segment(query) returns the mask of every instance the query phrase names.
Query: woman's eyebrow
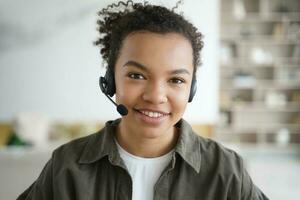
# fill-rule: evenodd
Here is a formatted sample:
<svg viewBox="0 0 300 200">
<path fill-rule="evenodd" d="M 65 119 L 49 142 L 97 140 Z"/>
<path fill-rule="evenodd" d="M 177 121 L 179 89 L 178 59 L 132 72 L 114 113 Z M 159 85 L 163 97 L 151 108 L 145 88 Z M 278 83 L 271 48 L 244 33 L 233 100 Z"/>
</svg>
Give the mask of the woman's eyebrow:
<svg viewBox="0 0 300 200">
<path fill-rule="evenodd" d="M 138 68 L 144 71 L 148 71 L 147 67 L 142 64 L 139 63 L 135 61 L 130 60 L 126 62 L 123 66 L 123 67 L 128 66 L 133 66 Z"/>
<path fill-rule="evenodd" d="M 190 73 L 187 69 L 183 68 L 179 69 L 169 71 L 169 73 L 174 75 L 179 74 L 186 74 L 190 75 Z"/>
<path fill-rule="evenodd" d="M 140 69 L 144 71 L 148 71 L 147 67 L 144 65 L 135 61 L 131 60 L 127 61 L 123 66 L 123 67 L 128 66 L 132 66 Z M 188 70 L 184 68 L 179 68 L 181 69 L 177 69 L 168 71 L 168 73 L 173 75 L 180 74 L 185 74 L 189 75 L 191 74 Z"/>
</svg>

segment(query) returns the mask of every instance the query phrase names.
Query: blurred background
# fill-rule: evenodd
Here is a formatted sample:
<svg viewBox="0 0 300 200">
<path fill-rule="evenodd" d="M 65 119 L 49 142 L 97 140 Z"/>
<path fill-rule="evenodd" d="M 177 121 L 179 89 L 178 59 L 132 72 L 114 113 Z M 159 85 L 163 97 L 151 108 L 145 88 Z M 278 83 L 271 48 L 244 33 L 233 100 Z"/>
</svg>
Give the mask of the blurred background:
<svg viewBox="0 0 300 200">
<path fill-rule="evenodd" d="M 185 0 L 177 11 L 197 26 L 204 35 L 205 46 L 202 53 L 203 64 L 198 72 L 198 89 L 193 102 L 189 104 L 184 117 L 200 135 L 214 139 L 242 155 L 248 170 L 254 182 L 273 200 L 298 199 L 300 195 L 300 21 L 300 0 L 221 0 L 199 1 Z M 73 139 L 91 134 L 100 129 L 106 121 L 120 117 L 114 107 L 99 90 L 98 77 L 105 74 L 104 65 L 97 47 L 92 45 L 98 36 L 96 29 L 97 11 L 111 3 L 118 2 L 109 0 L 64 0 L 29 0 L 25 1 L 9 0 L 0 0 L 0 7 L 0 199 L 7 200 L 14 199 L 34 181 L 51 155 L 52 151 L 60 145 Z M 176 0 L 168 1 L 149 0 L 150 3 L 162 5 L 171 8 L 176 4 Z"/>
</svg>

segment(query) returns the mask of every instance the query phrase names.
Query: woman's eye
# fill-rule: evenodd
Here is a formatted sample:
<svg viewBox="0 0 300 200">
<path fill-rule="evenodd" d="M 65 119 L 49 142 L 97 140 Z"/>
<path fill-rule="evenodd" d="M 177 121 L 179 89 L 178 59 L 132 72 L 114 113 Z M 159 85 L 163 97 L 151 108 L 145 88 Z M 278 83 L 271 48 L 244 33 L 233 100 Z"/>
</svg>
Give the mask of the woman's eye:
<svg viewBox="0 0 300 200">
<path fill-rule="evenodd" d="M 132 73 L 128 74 L 128 77 L 132 79 L 144 79 L 144 76 L 141 74 L 135 73 Z"/>
<path fill-rule="evenodd" d="M 174 78 L 170 79 L 170 82 L 176 84 L 181 84 L 185 82 L 184 80 L 177 78 Z"/>
</svg>

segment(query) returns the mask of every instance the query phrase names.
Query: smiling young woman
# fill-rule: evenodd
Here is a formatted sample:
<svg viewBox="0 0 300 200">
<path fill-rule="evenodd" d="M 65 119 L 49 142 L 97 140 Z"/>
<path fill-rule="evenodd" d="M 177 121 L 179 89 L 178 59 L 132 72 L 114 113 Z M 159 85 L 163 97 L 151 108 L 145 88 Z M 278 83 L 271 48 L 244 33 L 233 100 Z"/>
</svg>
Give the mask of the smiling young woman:
<svg viewBox="0 0 300 200">
<path fill-rule="evenodd" d="M 189 124 L 182 117 L 188 103 L 192 101 L 196 90 L 196 74 L 197 68 L 200 64 L 200 52 L 203 46 L 202 35 L 197 29 L 182 16 L 165 7 L 138 3 L 120 1 L 118 4 L 113 4 L 100 11 L 98 21 L 100 37 L 95 43 L 101 47 L 100 53 L 107 65 L 107 71 L 104 77 L 100 77 L 100 88 L 107 97 L 111 97 L 115 95 L 118 112 L 123 116 L 119 119 L 107 122 L 105 127 L 95 134 L 72 141 L 60 147 L 54 151 L 52 157 L 46 165 L 39 177 L 18 199 L 52 200 L 56 199 L 71 200 L 170 200 L 263 200 L 268 199 L 253 183 L 244 167 L 243 161 L 239 155 L 214 141 L 203 138 L 195 133 Z"/>
<path fill-rule="evenodd" d="M 174 148 L 178 135 L 177 130 L 174 126 L 181 118 L 188 102 L 193 73 L 193 51 L 190 42 L 182 35 L 175 33 L 167 33 L 163 34 L 143 31 L 130 34 L 125 38 L 118 58 L 115 67 L 116 97 L 117 102 L 126 106 L 129 110 L 128 114 L 122 118 L 117 134 L 117 140 L 122 147 L 132 154 L 144 157 L 157 157 L 165 154 L 169 151 Z"/>
</svg>

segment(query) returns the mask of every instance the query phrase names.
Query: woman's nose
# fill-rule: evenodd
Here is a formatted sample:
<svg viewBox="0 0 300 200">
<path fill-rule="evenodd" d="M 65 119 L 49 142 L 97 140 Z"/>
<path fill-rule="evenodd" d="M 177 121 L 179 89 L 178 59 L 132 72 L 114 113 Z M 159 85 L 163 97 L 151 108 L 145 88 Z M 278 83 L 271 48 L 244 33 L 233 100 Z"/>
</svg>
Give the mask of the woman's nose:
<svg viewBox="0 0 300 200">
<path fill-rule="evenodd" d="M 142 96 L 143 100 L 144 100 L 150 103 L 155 104 L 159 104 L 166 103 L 168 100 L 166 91 L 166 87 L 164 84 L 157 82 L 155 83 L 149 83 L 145 89 Z"/>
</svg>

